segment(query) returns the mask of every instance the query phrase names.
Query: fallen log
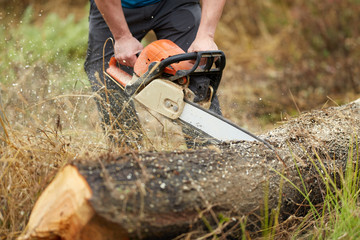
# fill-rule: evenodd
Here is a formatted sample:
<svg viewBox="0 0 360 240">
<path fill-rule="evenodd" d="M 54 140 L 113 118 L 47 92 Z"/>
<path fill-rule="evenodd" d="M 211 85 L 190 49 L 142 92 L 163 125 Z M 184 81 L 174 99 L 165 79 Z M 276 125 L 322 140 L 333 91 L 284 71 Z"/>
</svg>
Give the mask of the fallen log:
<svg viewBox="0 0 360 240">
<path fill-rule="evenodd" d="M 204 226 L 212 226 L 220 235 L 226 226 L 236 225 L 239 216 L 259 213 L 265 201 L 269 209 L 276 209 L 281 202 L 280 218 L 284 219 L 296 211 L 299 203 L 304 202 L 304 197 L 288 181 L 281 181 L 280 173 L 295 185 L 303 189 L 296 167 L 300 170 L 305 185 L 311 192 L 311 201 L 321 201 L 321 184 L 316 183 L 318 175 L 310 159 L 323 162 L 326 168 L 332 171 L 336 168 L 344 168 L 349 157 L 356 160 L 356 154 L 349 156 L 349 146 L 356 147 L 360 141 L 356 138 L 360 133 L 360 99 L 347 105 L 306 113 L 297 118 L 287 122 L 263 136 L 276 150 L 271 150 L 261 143 L 247 142 L 230 143 L 194 151 L 129 153 L 118 156 L 111 154 L 94 159 L 77 159 L 65 166 L 41 195 L 34 207 L 27 226 L 20 239 L 170 239 L 184 233 L 200 229 Z M 225 216 L 230 218 L 223 223 L 218 216 Z"/>
</svg>

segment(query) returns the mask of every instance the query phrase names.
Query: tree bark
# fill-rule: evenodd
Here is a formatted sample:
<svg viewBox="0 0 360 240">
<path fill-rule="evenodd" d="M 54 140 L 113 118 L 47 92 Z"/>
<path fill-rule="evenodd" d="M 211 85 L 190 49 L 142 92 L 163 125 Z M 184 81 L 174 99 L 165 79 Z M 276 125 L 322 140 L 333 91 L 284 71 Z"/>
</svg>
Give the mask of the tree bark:
<svg viewBox="0 0 360 240">
<path fill-rule="evenodd" d="M 302 189 L 303 180 L 313 202 L 322 202 L 322 185 L 312 160 L 317 164 L 321 161 L 329 171 L 334 172 L 334 168 L 344 168 L 349 158 L 354 161 L 359 159 L 355 152 L 350 152 L 349 147 L 356 149 L 360 141 L 356 138 L 360 133 L 360 99 L 347 105 L 306 113 L 261 136 L 274 147 L 275 152 L 260 143 L 252 142 L 228 143 L 194 151 L 130 153 L 118 156 L 110 154 L 93 159 L 84 158 L 73 161 L 60 171 L 38 200 L 32 212 L 27 228 L 20 239 L 101 239 L 169 239 L 191 231 L 209 230 L 211 225 L 217 234 L 235 234 L 240 227 L 236 227 L 241 216 L 253 216 L 248 222 L 255 223 L 262 209 L 276 209 L 280 206 L 279 215 L 280 221 L 293 214 L 300 214 L 299 205 L 304 202 L 304 198 L 292 184 Z M 302 181 L 297 172 L 301 173 Z"/>
</svg>

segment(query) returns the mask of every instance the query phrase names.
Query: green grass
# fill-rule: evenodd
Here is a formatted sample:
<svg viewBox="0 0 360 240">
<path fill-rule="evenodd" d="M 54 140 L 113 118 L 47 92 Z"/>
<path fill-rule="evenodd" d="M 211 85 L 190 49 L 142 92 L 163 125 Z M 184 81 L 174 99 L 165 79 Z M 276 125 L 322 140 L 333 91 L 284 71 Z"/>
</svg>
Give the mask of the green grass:
<svg viewBox="0 0 360 240">
<path fill-rule="evenodd" d="M 348 239 L 360 239 L 360 225 L 359 190 L 360 173 L 359 166 L 359 149 L 357 144 L 355 150 L 352 143 L 350 143 L 349 156 L 345 172 L 339 171 L 340 181 L 339 179 L 340 188 L 336 188 L 337 184 L 336 179 L 332 178 L 327 174 L 321 175 L 329 193 L 333 189 L 337 189 L 332 193 L 327 195 L 327 198 L 325 202 L 327 210 L 330 214 L 328 219 L 327 228 L 327 235 L 328 239 L 339 239 L 343 238 Z M 357 142 L 357 137 L 353 140 Z M 324 169 L 323 164 L 320 168 Z"/>
<path fill-rule="evenodd" d="M 277 229 L 279 226 L 279 218 L 281 205 L 282 197 L 282 191 L 284 180 L 282 177 L 280 180 L 279 191 L 278 204 L 276 209 L 269 209 L 269 182 L 266 183 L 264 191 L 264 206 L 262 211 L 261 232 L 263 239 L 266 239 L 271 240 L 276 239 Z M 243 237 L 244 239 L 244 234 Z"/>
<path fill-rule="evenodd" d="M 298 239 L 305 236 L 305 239 L 360 239 L 360 229 L 359 186 L 360 180 L 359 157 L 359 150 L 358 145 L 350 141 L 348 159 L 345 171 L 341 169 L 336 169 L 330 170 L 325 166 L 324 161 L 332 161 L 331 158 L 323 159 L 315 152 L 315 159 L 308 154 L 308 158 L 312 165 L 315 169 L 321 181 L 319 184 L 324 186 L 324 199 L 320 206 L 313 203 L 310 197 L 311 192 L 307 187 L 300 170 L 296 163 L 295 156 L 294 159 L 295 165 L 299 175 L 302 185 L 301 187 L 297 186 L 282 174 L 278 172 L 279 175 L 288 182 L 301 193 L 310 209 L 308 214 L 302 223 L 298 226 L 297 231 L 293 233 L 292 239 Z M 266 239 L 272 239 L 276 232 L 268 234 Z M 352 140 L 357 143 L 358 141 L 357 136 Z M 314 227 L 311 230 L 309 225 Z"/>
</svg>

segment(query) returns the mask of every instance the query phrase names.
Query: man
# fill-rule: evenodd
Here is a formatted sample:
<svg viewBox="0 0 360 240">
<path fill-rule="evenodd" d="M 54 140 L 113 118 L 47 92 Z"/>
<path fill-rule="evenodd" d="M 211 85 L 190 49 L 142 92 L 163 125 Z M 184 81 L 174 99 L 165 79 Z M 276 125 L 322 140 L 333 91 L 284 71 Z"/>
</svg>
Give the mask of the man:
<svg viewBox="0 0 360 240">
<path fill-rule="evenodd" d="M 133 106 L 125 94 L 120 92 L 116 84 L 104 77 L 102 73 L 107 67 L 110 57 L 114 55 L 118 62 L 130 68 L 134 66 L 137 58 L 136 54 L 144 48 L 140 41 L 150 30 L 154 31 L 158 39 L 170 39 L 185 51 L 190 52 L 218 49 L 214 41 L 214 37 L 216 26 L 219 20 L 226 0 L 202 0 L 202 8 L 200 8 L 199 0 L 91 0 L 89 20 L 89 39 L 87 56 L 85 64 L 85 69 L 92 86 L 93 91 L 98 93 L 102 100 L 97 100 L 97 104 L 102 115 L 105 130 L 110 133 L 109 129 L 116 129 L 117 134 L 110 134 L 111 138 L 121 137 L 115 141 L 124 141 L 128 144 L 139 139 L 139 126 Z M 220 113 L 218 99 L 214 98 L 212 109 Z M 116 41 L 114 45 L 105 43 L 110 36 Z"/>
</svg>

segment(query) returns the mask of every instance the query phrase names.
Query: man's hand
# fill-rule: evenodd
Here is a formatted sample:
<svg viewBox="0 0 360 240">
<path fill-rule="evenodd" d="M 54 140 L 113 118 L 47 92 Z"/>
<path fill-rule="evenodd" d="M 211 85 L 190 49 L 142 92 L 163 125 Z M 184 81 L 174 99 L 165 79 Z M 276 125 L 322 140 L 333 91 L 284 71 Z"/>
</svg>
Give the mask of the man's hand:
<svg viewBox="0 0 360 240">
<path fill-rule="evenodd" d="M 112 33 L 115 40 L 115 44 L 114 49 L 115 57 L 120 64 L 128 66 L 133 67 L 137 59 L 136 54 L 140 52 L 143 48 L 140 42 L 132 36 L 126 21 L 123 11 L 120 0 L 95 0 L 97 6 L 99 10 L 104 18 Z"/>
<path fill-rule="evenodd" d="M 115 38 L 115 42 L 114 51 L 116 60 L 121 64 L 126 66 L 133 67 L 137 59 L 136 53 L 137 55 L 143 48 L 142 44 L 135 38 L 131 36 L 123 36 L 123 37 L 116 39 Z"/>
<path fill-rule="evenodd" d="M 188 50 L 188 52 L 195 52 L 211 50 L 218 50 L 218 48 L 213 38 L 209 37 L 196 37 L 196 38 L 192 44 L 190 46 Z"/>
</svg>

